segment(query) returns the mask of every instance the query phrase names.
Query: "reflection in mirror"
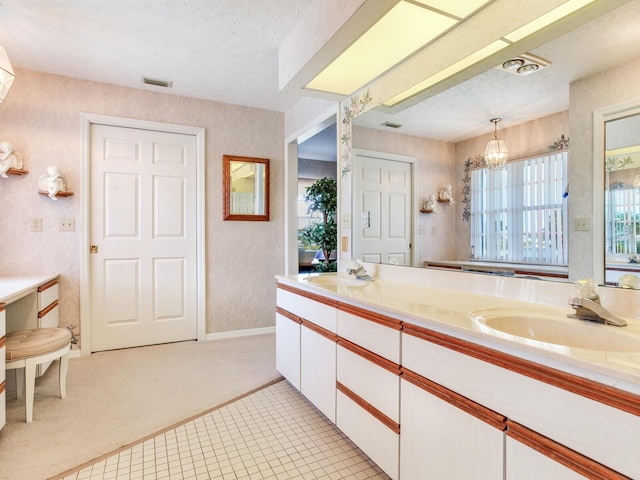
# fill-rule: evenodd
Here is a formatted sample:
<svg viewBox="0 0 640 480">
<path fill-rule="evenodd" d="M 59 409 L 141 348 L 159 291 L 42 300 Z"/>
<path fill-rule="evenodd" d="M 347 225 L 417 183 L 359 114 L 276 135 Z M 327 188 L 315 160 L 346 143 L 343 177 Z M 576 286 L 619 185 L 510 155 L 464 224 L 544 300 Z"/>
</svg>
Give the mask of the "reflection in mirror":
<svg viewBox="0 0 640 480">
<path fill-rule="evenodd" d="M 605 183 L 605 280 L 607 284 L 639 289 L 640 283 L 640 114 L 635 114 L 605 121 L 605 156 L 604 165 Z"/>
<path fill-rule="evenodd" d="M 263 221 L 269 221 L 269 159 L 223 155 L 223 190 L 224 220 Z"/>
<path fill-rule="evenodd" d="M 568 211 L 579 217 L 590 216 L 583 210 L 592 208 L 593 181 L 586 169 L 593 159 L 580 141 L 591 135 L 591 114 L 594 109 L 629 98 L 609 99 L 609 82 L 619 81 L 617 67 L 640 61 L 640 31 L 636 28 L 640 18 L 640 0 L 633 0 L 586 25 L 544 44 L 528 47 L 528 52 L 551 63 L 528 76 L 519 76 L 496 67 L 406 109 L 373 108 L 353 121 L 353 148 L 416 157 L 412 227 L 415 237 L 413 266 L 424 267 L 427 260 L 443 261 L 456 268 L 466 268 L 472 259 L 470 222 L 463 219 L 466 206 L 464 194 L 465 162 L 474 160 L 484 152 L 494 130 L 489 120 L 495 116 L 503 118 L 500 136 L 507 143 L 512 159 L 551 152 L 549 148 L 575 131 L 577 141 L 575 155 L 569 154 L 568 178 L 574 193 L 563 201 L 569 205 Z M 593 231 L 575 231 L 574 218 L 568 218 L 569 236 L 569 265 L 561 272 L 552 272 L 555 279 L 572 278 L 572 271 L 581 276 L 592 274 L 594 253 L 592 249 Z M 453 184 L 454 205 L 438 204 L 438 214 L 420 213 L 421 205 L 446 184 Z M 359 220 L 359 212 L 342 210 L 343 217 L 348 215 L 354 226 Z M 592 80 L 595 88 L 574 88 L 574 84 Z M 598 198 L 602 198 L 601 187 L 596 188 Z M 592 225 L 602 220 L 592 218 Z"/>
</svg>

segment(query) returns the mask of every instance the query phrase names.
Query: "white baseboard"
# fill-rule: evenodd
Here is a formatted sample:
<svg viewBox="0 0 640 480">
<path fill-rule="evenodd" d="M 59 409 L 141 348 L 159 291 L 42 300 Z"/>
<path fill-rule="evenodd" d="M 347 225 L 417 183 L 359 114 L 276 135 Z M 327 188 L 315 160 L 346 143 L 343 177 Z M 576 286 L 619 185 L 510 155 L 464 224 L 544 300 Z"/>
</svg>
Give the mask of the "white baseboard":
<svg viewBox="0 0 640 480">
<path fill-rule="evenodd" d="M 249 336 L 257 335 L 270 334 L 275 333 L 275 326 L 269 326 L 271 327 L 266 327 L 247 329 L 230 331 L 211 333 L 206 334 L 205 341 L 216 340 Z"/>
</svg>

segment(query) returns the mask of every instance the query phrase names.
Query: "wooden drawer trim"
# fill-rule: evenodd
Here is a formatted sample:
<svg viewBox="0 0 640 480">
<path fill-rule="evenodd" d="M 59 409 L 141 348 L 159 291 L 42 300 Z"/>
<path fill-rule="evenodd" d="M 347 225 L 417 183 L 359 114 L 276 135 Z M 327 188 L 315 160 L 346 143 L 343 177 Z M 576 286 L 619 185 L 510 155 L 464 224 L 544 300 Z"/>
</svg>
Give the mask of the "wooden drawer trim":
<svg viewBox="0 0 640 480">
<path fill-rule="evenodd" d="M 6 384 L 6 380 L 3 380 L 1 384 L 0 385 L 0 395 L 5 392 Z"/>
<path fill-rule="evenodd" d="M 378 366 L 396 375 L 400 375 L 401 371 L 401 367 L 397 364 L 366 349 L 341 337 L 338 337 L 338 345 L 344 348 Z"/>
<path fill-rule="evenodd" d="M 640 417 L 640 395 L 635 394 L 580 377 L 501 352 L 422 327 L 404 322 L 403 332 L 413 336 L 503 368 L 529 377 L 584 397 L 635 415 Z"/>
<path fill-rule="evenodd" d="M 379 410 L 374 407 L 361 397 L 339 382 L 336 382 L 336 388 L 355 403 L 362 408 L 387 427 L 397 434 L 400 434 L 400 424 L 394 421 Z"/>
<path fill-rule="evenodd" d="M 39 317 L 37 318 L 42 318 L 45 316 L 55 308 L 58 306 L 58 301 L 55 301 L 42 310 L 38 312 L 37 316 Z"/>
<path fill-rule="evenodd" d="M 329 299 L 320 295 L 293 287 L 289 285 L 283 284 L 278 284 L 277 288 L 284 290 L 315 301 L 332 307 L 337 308 L 338 304 L 338 301 Z"/>
<path fill-rule="evenodd" d="M 470 414 L 491 426 L 501 431 L 507 430 L 507 419 L 504 415 L 500 414 L 469 399 L 430 380 L 412 371 L 402 367 L 402 374 L 401 378 L 448 403 L 457 408 Z"/>
<path fill-rule="evenodd" d="M 631 478 L 621 474 L 550 439 L 511 420 L 507 420 L 507 435 L 517 441 L 533 449 L 589 479 L 607 480 L 620 479 L 629 479 Z"/>
<path fill-rule="evenodd" d="M 334 333 L 317 325 L 314 323 L 302 318 L 301 321 L 301 325 L 318 334 L 334 342 L 337 342 L 338 336 Z"/>
<path fill-rule="evenodd" d="M 302 324 L 302 320 L 301 318 L 286 310 L 280 307 L 276 307 L 276 312 L 281 315 L 289 319 L 298 324 Z"/>
<path fill-rule="evenodd" d="M 1 349 L 6 346 L 6 336 L 2 336 L 4 337 L 0 338 L 0 349 Z"/>
<path fill-rule="evenodd" d="M 6 306 L 6 303 L 2 302 L 0 302 L 0 312 L 4 311 Z"/>
<path fill-rule="evenodd" d="M 345 312 L 390 328 L 401 331 L 403 322 L 394 318 L 390 317 L 348 304 L 338 302 L 338 309 Z"/>
<path fill-rule="evenodd" d="M 37 289 L 38 292 L 42 292 L 55 285 L 58 284 L 58 280 L 57 278 L 55 279 L 50 281 L 45 284 L 39 286 Z"/>
</svg>

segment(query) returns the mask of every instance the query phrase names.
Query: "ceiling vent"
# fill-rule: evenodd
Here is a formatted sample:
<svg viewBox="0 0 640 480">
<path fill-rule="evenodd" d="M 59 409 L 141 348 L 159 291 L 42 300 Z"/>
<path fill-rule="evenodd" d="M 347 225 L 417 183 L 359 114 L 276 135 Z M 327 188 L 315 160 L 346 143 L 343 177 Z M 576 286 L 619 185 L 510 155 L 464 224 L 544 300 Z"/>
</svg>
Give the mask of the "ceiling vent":
<svg viewBox="0 0 640 480">
<path fill-rule="evenodd" d="M 168 81 L 153 79 L 146 77 L 142 77 L 142 81 L 144 84 L 166 88 L 172 88 L 173 81 Z"/>
<path fill-rule="evenodd" d="M 385 122 L 380 125 L 385 126 L 391 128 L 397 129 L 401 127 L 403 125 L 390 122 Z"/>
<path fill-rule="evenodd" d="M 527 75 L 541 70 L 551 65 L 550 61 L 526 52 L 512 59 L 506 61 L 497 67 L 499 69 L 517 75 Z"/>
</svg>

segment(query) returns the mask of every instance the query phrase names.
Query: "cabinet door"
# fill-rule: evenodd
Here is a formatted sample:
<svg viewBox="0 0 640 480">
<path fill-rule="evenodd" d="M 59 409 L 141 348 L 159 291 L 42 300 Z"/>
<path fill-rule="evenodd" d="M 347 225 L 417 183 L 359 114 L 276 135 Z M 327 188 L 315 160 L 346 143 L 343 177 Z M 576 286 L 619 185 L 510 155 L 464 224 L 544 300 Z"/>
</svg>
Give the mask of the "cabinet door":
<svg viewBox="0 0 640 480">
<path fill-rule="evenodd" d="M 507 437 L 506 442 L 506 480 L 546 480 L 550 479 L 559 480 L 582 480 L 587 478 L 546 456 L 514 439 Z"/>
<path fill-rule="evenodd" d="M 393 480 L 398 479 L 399 446 L 400 436 L 374 416 L 340 391 L 337 391 L 337 405 L 338 427 Z"/>
<path fill-rule="evenodd" d="M 277 312 L 276 317 L 276 368 L 296 389 L 300 390 L 300 324 L 297 322 Z"/>
<path fill-rule="evenodd" d="M 401 410 L 400 479 L 405 480 L 443 479 L 451 480 L 499 480 L 503 479 L 504 432 L 490 425 L 447 402 L 402 379 L 401 384 Z"/>
<path fill-rule="evenodd" d="M 334 340 L 312 330 L 303 323 L 301 327 L 301 360 L 300 364 L 301 392 L 306 397 L 326 416 L 335 424 L 336 398 L 336 344 Z"/>
</svg>

